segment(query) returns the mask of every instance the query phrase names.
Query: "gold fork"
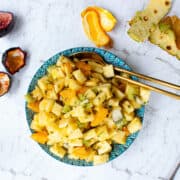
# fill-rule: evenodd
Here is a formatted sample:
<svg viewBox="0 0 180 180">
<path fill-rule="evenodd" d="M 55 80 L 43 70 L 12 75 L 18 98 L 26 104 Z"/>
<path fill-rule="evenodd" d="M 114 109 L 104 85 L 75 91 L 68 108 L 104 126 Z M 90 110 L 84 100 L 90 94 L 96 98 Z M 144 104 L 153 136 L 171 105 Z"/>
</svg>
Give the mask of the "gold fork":
<svg viewBox="0 0 180 180">
<path fill-rule="evenodd" d="M 164 86 L 177 90 L 180 90 L 180 86 L 175 84 L 158 79 L 138 73 L 130 71 L 117 67 L 114 66 L 114 70 L 118 72 L 125 73 L 129 75 L 133 75 L 145 80 L 158 84 Z M 126 77 L 115 74 L 115 78 L 117 78 L 130 83 L 146 88 L 152 91 L 154 91 L 170 97 L 175 98 L 175 99 L 180 100 L 180 95 L 174 93 L 158 88 L 154 86 L 148 85 L 134 80 L 127 78 Z M 107 64 L 104 60 L 99 54 L 92 52 L 79 52 L 81 53 L 76 53 L 70 56 L 70 58 L 77 58 L 81 61 L 93 61 L 103 65 L 107 65 Z"/>
</svg>

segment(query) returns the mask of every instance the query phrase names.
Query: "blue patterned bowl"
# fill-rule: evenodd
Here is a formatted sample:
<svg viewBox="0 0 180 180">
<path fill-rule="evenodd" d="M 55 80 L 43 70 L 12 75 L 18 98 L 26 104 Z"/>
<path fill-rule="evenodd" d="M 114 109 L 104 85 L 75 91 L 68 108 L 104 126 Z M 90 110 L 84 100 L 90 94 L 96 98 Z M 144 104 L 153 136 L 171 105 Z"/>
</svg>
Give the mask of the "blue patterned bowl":
<svg viewBox="0 0 180 180">
<path fill-rule="evenodd" d="M 109 52 L 105 50 L 91 47 L 77 47 L 79 48 L 74 48 L 63 51 L 57 54 L 46 61 L 39 69 L 34 76 L 30 84 L 28 89 L 28 93 L 32 91 L 35 87 L 37 83 L 38 79 L 45 75 L 48 67 L 55 64 L 58 59 L 61 55 L 68 56 L 69 56 L 75 53 L 82 52 L 93 52 L 97 53 L 103 57 L 106 62 L 125 69 L 127 70 L 131 70 L 131 68 L 120 58 L 110 52 Z M 113 147 L 111 152 L 109 161 L 110 161 L 116 158 L 126 151 L 136 138 L 138 134 L 138 132 L 129 136 L 125 145 L 113 144 Z M 93 166 L 93 164 L 82 160 L 76 160 L 70 159 L 66 156 L 63 158 L 58 157 L 53 154 L 49 151 L 49 147 L 47 145 L 43 145 L 39 144 L 41 148 L 49 154 L 49 155 L 58 160 L 65 163 L 77 166 Z M 25 108 L 26 112 L 26 116 L 29 127 L 33 118 L 34 113 L 29 109 L 27 107 L 27 103 Z M 144 111 L 144 106 L 136 111 L 138 117 L 139 116 L 143 121 Z M 135 77 L 131 77 L 135 80 L 139 80 Z M 31 132 L 34 132 L 31 130 L 30 128 Z"/>
</svg>

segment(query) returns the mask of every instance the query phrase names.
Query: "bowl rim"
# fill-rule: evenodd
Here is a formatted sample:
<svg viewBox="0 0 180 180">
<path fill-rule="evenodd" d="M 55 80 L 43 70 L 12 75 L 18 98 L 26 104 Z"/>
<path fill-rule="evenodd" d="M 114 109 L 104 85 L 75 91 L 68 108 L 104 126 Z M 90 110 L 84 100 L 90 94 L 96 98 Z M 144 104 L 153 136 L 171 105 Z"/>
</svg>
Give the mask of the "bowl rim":
<svg viewBox="0 0 180 180">
<path fill-rule="evenodd" d="M 132 71 L 132 70 L 126 62 L 113 53 L 104 49 L 97 48 L 93 47 L 74 47 L 76 48 L 72 48 L 61 51 L 48 59 L 40 66 L 34 75 L 28 87 L 27 93 L 31 92 L 34 88 L 37 83 L 37 80 L 46 74 L 47 70 L 48 67 L 51 66 L 57 62 L 58 58 L 62 55 L 67 56 L 80 52 L 93 52 L 97 53 L 102 56 L 107 63 L 110 63 L 116 66 L 118 66 L 127 70 Z M 139 133 L 139 131 L 128 137 L 125 145 L 113 144 L 113 149 L 110 154 L 109 161 L 105 163 L 107 163 L 115 159 L 124 153 L 131 145 L 135 140 L 137 137 Z M 70 165 L 79 166 L 94 166 L 92 162 L 87 162 L 83 160 L 79 160 L 69 159 L 66 155 L 63 159 L 55 155 L 49 151 L 49 147 L 48 145 L 44 145 L 37 143 L 46 153 L 55 159 L 59 161 Z M 34 113 L 27 107 L 27 102 L 25 102 L 25 108 L 26 118 L 28 125 L 29 128 L 32 134 L 34 132 L 30 127 Z M 145 106 L 142 106 L 141 108 L 136 111 L 137 116 L 141 118 L 142 124 L 143 122 L 144 114 L 145 110 Z M 138 81 L 138 77 L 132 76 L 132 79 Z"/>
</svg>

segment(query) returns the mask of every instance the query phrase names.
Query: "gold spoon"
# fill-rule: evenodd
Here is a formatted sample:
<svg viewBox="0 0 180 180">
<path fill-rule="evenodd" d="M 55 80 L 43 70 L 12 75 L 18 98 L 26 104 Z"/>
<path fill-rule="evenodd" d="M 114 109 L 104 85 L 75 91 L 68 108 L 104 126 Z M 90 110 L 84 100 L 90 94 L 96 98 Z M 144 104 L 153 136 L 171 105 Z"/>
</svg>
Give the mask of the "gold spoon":
<svg viewBox="0 0 180 180">
<path fill-rule="evenodd" d="M 114 70 L 116 71 L 125 73 L 129 75 L 133 75 L 145 80 L 161 85 L 168 87 L 173 89 L 180 90 L 180 86 L 175 84 L 158 79 L 138 73 L 130 71 L 117 67 L 114 66 Z M 180 100 L 180 95 L 164 90 L 153 86 L 149 85 L 136 81 L 133 80 L 116 74 L 115 77 L 116 78 L 120 79 L 127 82 L 140 86 L 148 89 L 162 94 L 176 99 L 179 100 Z M 104 60 L 99 54 L 92 52 L 79 52 L 81 53 L 76 53 L 70 56 L 70 58 L 76 58 L 80 60 L 81 61 L 93 61 L 98 63 L 102 65 L 107 65 L 107 64 Z"/>
</svg>

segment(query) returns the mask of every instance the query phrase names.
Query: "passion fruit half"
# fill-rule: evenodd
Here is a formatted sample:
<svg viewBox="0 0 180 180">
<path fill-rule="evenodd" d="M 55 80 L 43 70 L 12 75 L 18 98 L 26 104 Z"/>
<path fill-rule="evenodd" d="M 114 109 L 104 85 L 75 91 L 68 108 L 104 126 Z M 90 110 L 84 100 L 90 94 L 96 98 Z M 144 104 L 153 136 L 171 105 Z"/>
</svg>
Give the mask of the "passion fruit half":
<svg viewBox="0 0 180 180">
<path fill-rule="evenodd" d="M 11 48 L 4 52 L 6 53 L 3 54 L 2 61 L 2 62 L 8 72 L 13 75 L 14 74 L 19 71 L 23 66 L 24 68 L 24 66 L 26 62 L 26 52 L 24 51 L 19 47 L 13 47 L 15 48 Z"/>
<path fill-rule="evenodd" d="M 0 96 L 2 96 L 8 92 L 11 84 L 11 80 L 10 76 L 6 73 L 4 72 L 0 72 Z"/>
<path fill-rule="evenodd" d="M 5 35 L 11 31 L 14 25 L 14 17 L 13 13 L 10 12 L 0 11 L 0 37 L 4 36 Z"/>
</svg>

